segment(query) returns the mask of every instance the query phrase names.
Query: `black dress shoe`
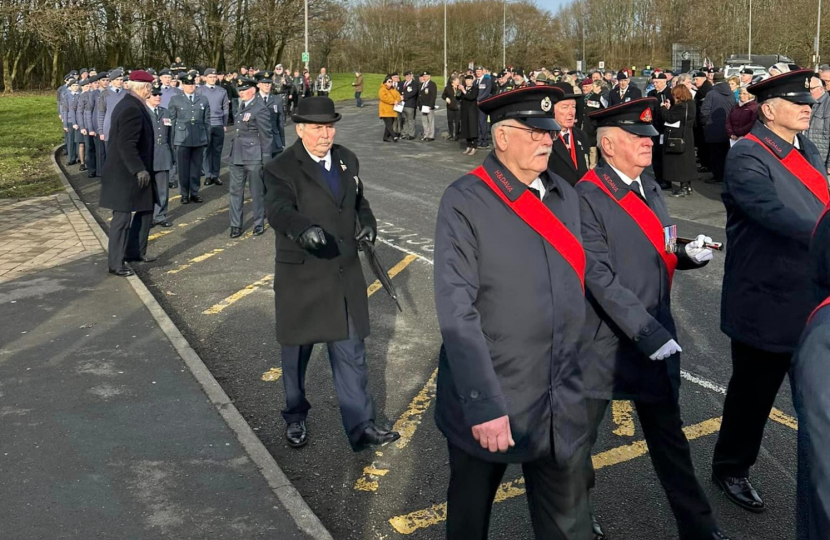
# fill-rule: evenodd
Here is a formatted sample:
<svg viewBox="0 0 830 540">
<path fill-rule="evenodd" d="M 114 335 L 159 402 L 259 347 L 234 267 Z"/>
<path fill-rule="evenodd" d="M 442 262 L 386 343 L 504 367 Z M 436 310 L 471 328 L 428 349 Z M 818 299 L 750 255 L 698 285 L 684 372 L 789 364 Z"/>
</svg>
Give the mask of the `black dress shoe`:
<svg viewBox="0 0 830 540">
<path fill-rule="evenodd" d="M 214 179 L 209 177 L 210 178 L 206 178 L 204 182 L 204 186 L 208 186 L 213 184 L 214 183 Z"/>
<path fill-rule="evenodd" d="M 752 485 L 748 477 L 719 477 L 713 473 L 712 480 L 719 487 L 731 502 L 744 509 L 752 512 L 759 513 L 765 511 L 765 504 L 763 500 L 759 495 Z"/>
<path fill-rule="evenodd" d="M 591 519 L 593 536 L 593 540 L 605 540 L 606 537 L 600 523 L 599 522 L 596 517 L 592 512 L 590 515 Z"/>
<path fill-rule="evenodd" d="M 222 186 L 223 184 L 223 182 L 218 178 L 214 178 L 214 184 L 218 186 Z"/>
<path fill-rule="evenodd" d="M 718 530 L 717 530 L 713 532 L 711 536 L 711 540 L 737 540 L 736 538 L 725 535 L 725 534 Z"/>
<path fill-rule="evenodd" d="M 290 447 L 297 448 L 304 446 L 308 441 L 308 435 L 305 421 L 298 422 L 293 422 L 288 424 L 286 430 L 286 438 Z"/>
<path fill-rule="evenodd" d="M 201 203 L 203 202 L 203 198 L 199 195 L 195 195 L 189 198 L 193 202 L 197 203 Z"/>
<path fill-rule="evenodd" d="M 121 268 L 117 269 L 109 268 L 109 273 L 121 277 L 125 277 L 134 275 L 134 273 L 131 269 L 122 266 Z"/>
<path fill-rule="evenodd" d="M 176 189 L 178 186 L 179 185 L 175 182 L 168 182 L 168 188 L 171 189 Z"/>
<path fill-rule="evenodd" d="M 710 169 L 706 167 L 702 166 L 698 166 L 697 169 L 697 171 L 701 173 L 710 172 Z"/>
<path fill-rule="evenodd" d="M 94 178 L 98 175 L 97 174 L 90 172 L 89 172 L 87 176 L 89 178 Z"/>
<path fill-rule="evenodd" d="M 232 238 L 236 238 L 241 236 L 242 234 L 242 229 L 239 227 L 231 227 L 230 233 L 230 237 Z"/>
<path fill-rule="evenodd" d="M 87 166 L 84 164 L 82 164 L 79 169 L 79 171 L 85 171 L 87 170 Z"/>
<path fill-rule="evenodd" d="M 188 198 L 182 197 L 180 202 L 181 202 L 182 205 L 185 205 L 190 203 L 190 199 Z"/>
<path fill-rule="evenodd" d="M 254 227 L 253 231 L 253 235 L 258 236 L 263 234 L 265 229 L 263 225 L 258 225 Z"/>
<path fill-rule="evenodd" d="M 164 221 L 155 223 L 153 223 L 153 226 L 160 226 L 166 228 L 172 227 L 172 222 L 165 220 Z"/>
<path fill-rule="evenodd" d="M 353 450 L 356 452 L 369 448 L 371 446 L 384 446 L 399 439 L 400 435 L 398 432 L 386 430 L 379 427 L 372 421 L 365 429 L 357 442 L 353 444 Z"/>
<path fill-rule="evenodd" d="M 157 261 L 157 257 L 147 256 L 145 255 L 144 257 L 132 258 L 124 258 L 125 262 L 134 262 L 149 263 Z"/>
</svg>

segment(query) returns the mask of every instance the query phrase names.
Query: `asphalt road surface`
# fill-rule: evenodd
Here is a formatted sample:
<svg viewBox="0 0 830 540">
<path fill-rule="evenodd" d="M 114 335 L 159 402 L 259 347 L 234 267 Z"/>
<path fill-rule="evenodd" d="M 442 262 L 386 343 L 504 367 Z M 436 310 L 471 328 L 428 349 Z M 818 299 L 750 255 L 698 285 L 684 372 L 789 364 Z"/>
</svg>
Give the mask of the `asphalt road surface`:
<svg viewBox="0 0 830 540">
<path fill-rule="evenodd" d="M 392 272 L 404 311 L 400 314 L 384 291 L 369 286 L 372 334 L 367 341 L 367 354 L 379 418 L 403 432 L 400 441 L 381 450 L 353 454 L 344 435 L 324 347 L 317 347 L 309 370 L 306 392 L 313 406 L 308 421 L 311 442 L 301 450 L 287 446 L 280 411 L 284 403 L 279 348 L 275 338 L 272 282 L 274 246 L 273 232 L 253 238 L 249 201 L 245 205 L 245 232 L 240 239 L 229 239 L 227 167 L 221 172 L 226 185 L 203 188 L 205 203 L 182 206 L 172 199 L 169 214 L 175 227 L 152 229 L 149 253 L 160 258 L 155 264 L 133 265 L 315 512 L 338 540 L 400 539 L 433 540 L 444 538 L 445 498 L 449 473 L 446 443 L 433 422 L 434 383 L 440 339 L 433 300 L 433 236 L 438 203 L 446 186 L 482 162 L 485 153 L 465 157 L 456 143 L 446 141 L 381 143 L 382 126 L 374 103 L 360 110 L 350 104 L 339 107 L 344 119 L 337 126 L 336 140 L 358 155 L 367 196 L 379 222 L 379 255 Z M 720 253 L 705 269 L 678 273 L 674 282 L 673 310 L 680 330 L 684 375 L 680 401 L 696 468 L 724 530 L 740 539 L 786 540 L 794 538 L 796 424 L 787 383 L 780 393 L 753 478 L 770 508 L 763 515 L 750 514 L 732 505 L 712 486 L 710 464 L 730 372 L 729 340 L 718 330 L 723 257 Z M 637 419 L 628 403 L 618 402 L 606 420 L 593 453 L 599 473 L 593 503 L 611 540 L 645 540 L 677 538 L 674 520 L 650 462 Z M 723 241 L 725 218 L 718 187 L 698 183 L 695 197 L 667 201 L 682 235 L 704 234 Z M 492 514 L 491 539 L 532 539 L 520 467 L 509 467 Z M 98 219 L 105 224 L 111 213 L 97 209 L 99 179 L 89 179 L 74 166 L 69 168 L 70 179 Z M 446 130 L 444 110 L 435 119 L 441 133 Z M 285 128 L 291 143 L 295 138 L 291 121 Z"/>
</svg>

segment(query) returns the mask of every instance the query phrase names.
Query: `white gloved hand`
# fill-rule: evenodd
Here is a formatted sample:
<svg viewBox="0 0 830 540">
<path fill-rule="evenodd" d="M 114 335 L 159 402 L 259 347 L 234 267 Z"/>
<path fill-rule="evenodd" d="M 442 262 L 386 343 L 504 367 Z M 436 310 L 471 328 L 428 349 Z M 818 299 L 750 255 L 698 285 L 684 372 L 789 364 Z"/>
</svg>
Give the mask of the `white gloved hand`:
<svg viewBox="0 0 830 540">
<path fill-rule="evenodd" d="M 691 242 L 685 245 L 685 250 L 687 255 L 698 264 L 711 260 L 713 257 L 713 253 L 711 249 L 704 247 L 705 244 L 713 242 L 712 238 L 703 235 L 699 235 Z"/>
<path fill-rule="evenodd" d="M 650 356 L 650 360 L 664 360 L 674 354 L 682 351 L 682 350 L 678 343 L 673 339 L 671 339 L 662 346 L 655 352 Z"/>
</svg>

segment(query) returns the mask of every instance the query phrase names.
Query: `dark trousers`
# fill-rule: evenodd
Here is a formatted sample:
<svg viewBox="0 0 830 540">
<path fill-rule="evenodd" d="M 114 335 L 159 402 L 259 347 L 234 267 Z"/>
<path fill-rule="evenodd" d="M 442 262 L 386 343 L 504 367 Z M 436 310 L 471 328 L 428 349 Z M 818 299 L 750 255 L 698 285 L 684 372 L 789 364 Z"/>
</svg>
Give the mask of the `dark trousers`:
<svg viewBox="0 0 830 540">
<path fill-rule="evenodd" d="M 98 176 L 97 157 L 97 148 L 96 137 L 87 135 L 85 138 L 85 162 L 88 169 L 88 176 Z"/>
<path fill-rule="evenodd" d="M 453 110 L 447 109 L 447 115 L 448 129 L 449 137 L 456 139 L 460 136 L 460 110 Z"/>
<path fill-rule="evenodd" d="M 262 162 L 240 165 L 230 164 L 229 169 L 229 214 L 231 227 L 242 227 L 243 221 L 244 190 L 246 181 L 248 182 L 253 204 L 254 226 L 264 226 L 265 217 L 264 194 L 265 190 L 263 178 Z"/>
<path fill-rule="evenodd" d="M 204 166 L 204 176 L 215 179 L 219 177 L 221 165 L 221 158 L 225 135 L 223 126 L 210 126 L 208 133 L 208 144 L 205 149 Z"/>
<path fill-rule="evenodd" d="M 710 164 L 709 160 L 708 149 L 706 144 L 702 127 L 697 124 L 694 128 L 694 135 L 695 145 L 697 149 L 697 156 L 701 167 L 709 168 Z"/>
<path fill-rule="evenodd" d="M 663 183 L 667 181 L 664 177 L 663 160 L 663 145 L 659 143 L 659 136 L 652 139 L 654 143 L 652 149 L 652 164 L 655 180 L 659 183 Z"/>
<path fill-rule="evenodd" d="M 357 107 L 361 107 L 363 106 L 363 102 L 361 98 L 361 96 L 362 92 L 355 92 L 355 96 L 356 104 Z"/>
<path fill-rule="evenodd" d="M 157 192 L 158 191 L 159 203 L 154 205 L 154 209 L 152 223 L 157 224 L 167 220 L 167 213 L 169 198 L 169 171 L 155 171 L 154 173 Z"/>
<path fill-rule="evenodd" d="M 535 536 L 537 540 L 587 540 L 592 537 L 585 475 L 584 460 L 590 459 L 588 446 L 584 445 L 567 464 L 558 464 L 550 457 L 522 464 L 528 503 Z M 506 469 L 507 464 L 489 462 L 470 455 L 449 444 L 450 474 L 447 503 L 447 540 L 487 540 L 493 501 Z"/>
<path fill-rule="evenodd" d="M 731 344 L 733 371 L 727 390 L 721 427 L 713 458 L 713 473 L 718 476 L 744 477 L 749 475 L 749 470 L 756 462 L 762 441 L 764 429 L 779 389 L 790 367 L 792 359 L 791 354 L 764 351 L 733 340 Z"/>
<path fill-rule="evenodd" d="M 489 117 L 486 113 L 479 111 L 478 124 L 478 134 L 479 132 L 478 140 L 479 146 L 484 146 L 482 145 L 488 144 L 489 138 L 489 127 L 487 119 Z"/>
<path fill-rule="evenodd" d="M 99 175 L 102 173 L 104 164 L 106 157 L 106 146 L 104 141 L 100 140 L 99 136 L 95 136 L 96 162 L 96 169 Z"/>
<path fill-rule="evenodd" d="M 76 135 L 80 135 L 80 133 L 73 129 L 72 126 L 68 126 L 68 131 L 65 137 L 66 142 L 67 146 L 67 153 L 68 163 L 75 163 L 79 161 L 77 147 Z"/>
<path fill-rule="evenodd" d="M 113 211 L 113 215 L 109 230 L 108 255 L 108 266 L 112 269 L 118 269 L 122 267 L 124 259 L 137 259 L 145 256 L 147 247 L 149 233 L 153 212 L 135 212 L 134 216 L 131 212 Z"/>
<path fill-rule="evenodd" d="M 397 135 L 394 129 L 395 117 L 383 117 L 384 126 L 383 141 L 385 142 L 391 140 L 397 136 Z"/>
<path fill-rule="evenodd" d="M 724 176 L 725 164 L 730 145 L 728 141 L 725 142 L 707 143 L 709 166 L 712 172 L 714 180 L 722 181 Z"/>
<path fill-rule="evenodd" d="M 650 403 L 635 401 L 634 403 L 642 428 L 654 469 L 668 499 L 676 521 L 680 540 L 711 540 L 711 536 L 717 527 L 709 502 L 695 475 L 688 440 L 683 432 L 679 404 L 672 400 L 664 402 Z M 591 448 L 595 444 L 598 430 L 609 404 L 609 400 L 587 399 L 589 420 L 591 428 Z M 586 459 L 586 465 L 589 490 L 595 486 L 595 474 L 590 456 Z"/>
<path fill-rule="evenodd" d="M 352 446 L 357 442 L 368 423 L 375 420 L 374 404 L 368 388 L 368 367 L 366 362 L 364 342 L 358 338 L 352 318 L 348 315 L 349 337 L 344 340 L 326 344 L 341 412 L 343 425 Z M 304 421 L 311 407 L 305 396 L 305 386 L 306 372 L 314 344 L 298 346 L 282 345 L 282 359 L 283 379 L 286 398 L 286 407 L 282 412 L 283 417 L 287 423 Z"/>
<path fill-rule="evenodd" d="M 179 146 L 177 152 L 177 162 L 180 186 L 180 192 L 183 199 L 198 195 L 200 184 L 200 170 L 202 165 L 204 146 L 192 147 Z"/>
</svg>

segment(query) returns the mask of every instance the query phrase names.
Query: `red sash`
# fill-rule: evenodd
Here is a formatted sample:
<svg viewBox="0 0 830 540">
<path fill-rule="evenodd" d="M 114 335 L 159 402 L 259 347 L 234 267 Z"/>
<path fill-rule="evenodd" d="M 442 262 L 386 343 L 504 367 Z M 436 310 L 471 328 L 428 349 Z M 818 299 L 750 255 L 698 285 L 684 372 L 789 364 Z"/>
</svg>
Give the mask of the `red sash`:
<svg viewBox="0 0 830 540">
<path fill-rule="evenodd" d="M 664 228 L 660 220 L 651 208 L 631 190 L 619 200 L 613 194 L 605 182 L 599 178 L 594 170 L 590 170 L 579 182 L 587 181 L 596 185 L 601 189 L 613 200 L 618 203 L 627 214 L 632 218 L 648 239 L 660 256 L 667 270 L 670 287 L 673 280 L 673 276 L 677 265 L 677 256 L 673 253 L 667 253 L 665 247 Z"/>
<path fill-rule="evenodd" d="M 826 177 L 809 163 L 798 150 L 792 149 L 785 158 L 780 160 L 787 170 L 791 173 L 820 201 L 826 206 L 830 201 L 830 189 L 828 189 L 828 182 Z M 777 159 L 779 159 L 777 155 L 762 141 L 752 134 L 745 135 L 745 138 L 757 143 L 771 154 Z"/>
<path fill-rule="evenodd" d="M 809 325 L 811 321 L 818 312 L 823 308 L 829 305 L 830 305 L 830 297 L 829 297 L 823 301 L 820 305 L 815 308 L 808 318 L 807 323 Z"/>
<path fill-rule="evenodd" d="M 574 136 L 571 129 L 568 130 L 570 145 L 570 156 L 576 170 L 578 170 L 578 165 L 575 148 L 576 145 L 574 140 Z M 560 132 L 559 137 L 566 149 L 568 149 L 568 145 L 565 142 L 564 138 Z"/>
<path fill-rule="evenodd" d="M 578 277 L 584 293 L 584 278 L 586 263 L 586 257 L 582 246 L 578 240 L 534 194 L 527 190 L 515 201 L 511 201 L 495 183 L 482 166 L 470 172 L 479 178 L 514 212 L 529 226 L 547 241 L 565 260 L 572 268 Z"/>
</svg>

